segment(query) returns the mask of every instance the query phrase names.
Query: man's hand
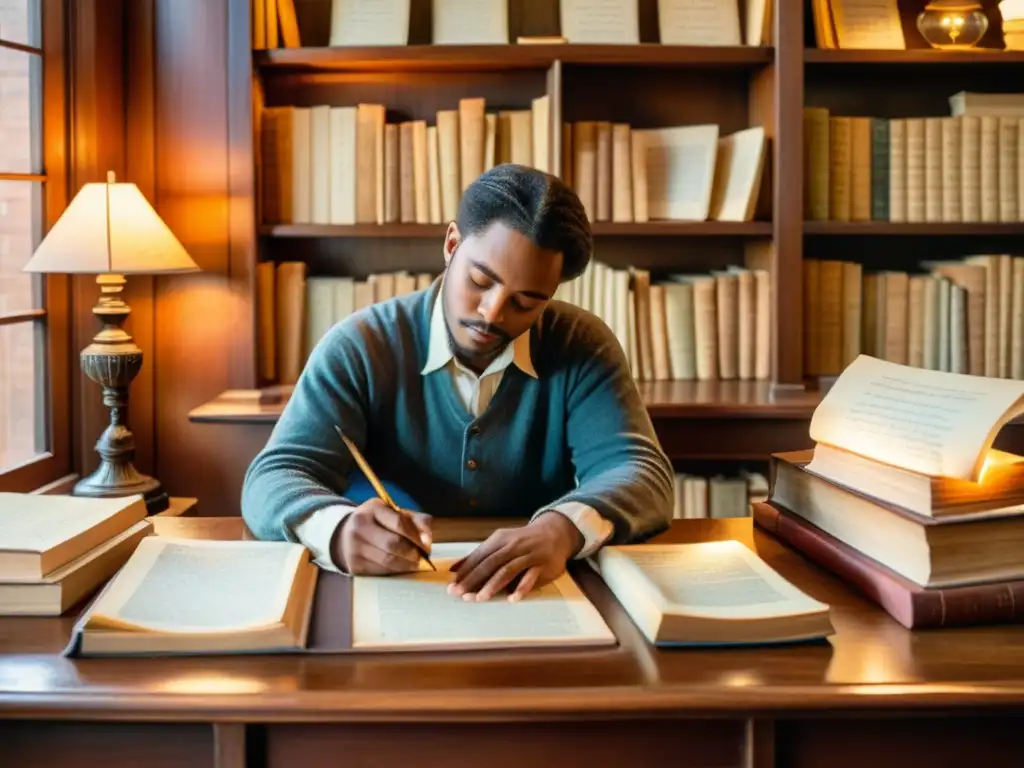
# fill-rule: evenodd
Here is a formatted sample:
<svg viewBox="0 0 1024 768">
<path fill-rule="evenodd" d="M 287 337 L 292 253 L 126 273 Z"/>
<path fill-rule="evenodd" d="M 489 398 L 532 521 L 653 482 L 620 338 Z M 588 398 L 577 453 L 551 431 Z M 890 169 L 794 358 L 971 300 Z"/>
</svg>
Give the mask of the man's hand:
<svg viewBox="0 0 1024 768">
<path fill-rule="evenodd" d="M 354 575 L 380 575 L 418 571 L 421 555 L 413 542 L 420 542 L 428 553 L 432 539 L 429 515 L 409 511 L 397 512 L 378 499 L 370 499 L 349 513 L 335 531 L 331 546 L 331 554 L 338 567 Z"/>
<path fill-rule="evenodd" d="M 546 512 L 522 528 L 502 529 L 495 532 L 469 555 L 453 565 L 451 569 L 456 574 L 448 592 L 467 600 L 488 600 L 521 575 L 518 585 L 508 600 L 517 602 L 533 588 L 551 582 L 565 572 L 567 562 L 582 547 L 583 538 L 573 523 L 559 512 Z"/>
</svg>

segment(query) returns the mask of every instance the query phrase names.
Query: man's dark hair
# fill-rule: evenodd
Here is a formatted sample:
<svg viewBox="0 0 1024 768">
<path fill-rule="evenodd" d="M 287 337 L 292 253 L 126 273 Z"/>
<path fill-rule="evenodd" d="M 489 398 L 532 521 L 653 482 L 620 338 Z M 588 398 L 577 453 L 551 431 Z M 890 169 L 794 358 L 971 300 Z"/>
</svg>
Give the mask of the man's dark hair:
<svg viewBox="0 0 1024 768">
<path fill-rule="evenodd" d="M 501 164 L 483 173 L 463 193 L 456 222 L 460 233 L 464 237 L 480 233 L 497 221 L 522 234 L 542 248 L 563 253 L 562 281 L 570 280 L 581 275 L 588 263 L 592 252 L 592 233 L 585 209 L 575 192 L 557 177 L 523 165 Z"/>
</svg>

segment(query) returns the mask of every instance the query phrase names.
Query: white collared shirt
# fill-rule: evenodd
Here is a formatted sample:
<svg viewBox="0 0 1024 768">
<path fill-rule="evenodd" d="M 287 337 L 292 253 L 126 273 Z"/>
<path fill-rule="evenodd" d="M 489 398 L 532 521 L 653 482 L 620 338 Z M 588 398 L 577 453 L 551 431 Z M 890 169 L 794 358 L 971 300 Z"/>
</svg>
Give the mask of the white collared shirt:
<svg viewBox="0 0 1024 768">
<path fill-rule="evenodd" d="M 483 413 L 489 405 L 509 365 L 514 365 L 526 375 L 537 378 L 530 351 L 530 334 L 528 330 L 508 344 L 479 376 L 458 360 L 451 348 L 443 310 L 442 291 L 439 289 L 431 316 L 427 360 L 421 372 L 423 376 L 446 375 L 451 377 L 452 383 L 465 407 L 476 417 Z M 295 526 L 294 531 L 298 540 L 311 551 L 318 565 L 329 570 L 339 570 L 330 556 L 330 544 L 337 526 L 354 507 L 346 505 L 332 505 L 315 512 Z M 613 525 L 590 506 L 576 501 L 536 510 L 530 521 L 542 513 L 552 511 L 561 513 L 574 523 L 585 542 L 575 557 L 583 558 L 592 554 L 613 534 Z"/>
</svg>

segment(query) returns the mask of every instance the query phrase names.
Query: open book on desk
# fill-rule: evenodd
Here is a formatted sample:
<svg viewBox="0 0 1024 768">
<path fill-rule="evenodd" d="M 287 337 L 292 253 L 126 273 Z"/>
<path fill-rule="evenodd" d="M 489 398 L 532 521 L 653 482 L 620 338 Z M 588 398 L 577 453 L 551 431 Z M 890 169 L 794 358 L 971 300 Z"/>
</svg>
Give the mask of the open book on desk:
<svg viewBox="0 0 1024 768">
<path fill-rule="evenodd" d="M 467 602 L 447 594 L 451 565 L 477 545 L 472 543 L 436 544 L 431 555 L 438 570 L 386 577 L 350 577 L 317 569 L 304 546 L 285 542 L 182 540 L 157 536 L 144 539 L 123 569 L 115 576 L 77 622 L 66 656 L 136 655 L 194 655 L 260 653 L 329 653 L 614 645 L 615 637 L 596 609 L 567 574 L 515 604 L 499 598 L 483 603 Z"/>
<path fill-rule="evenodd" d="M 590 561 L 647 640 L 656 646 L 718 645 L 746 645 L 814 641 L 833 633 L 828 606 L 810 597 L 769 567 L 758 555 L 738 541 L 727 540 L 682 544 L 646 544 L 605 547 Z"/>
</svg>

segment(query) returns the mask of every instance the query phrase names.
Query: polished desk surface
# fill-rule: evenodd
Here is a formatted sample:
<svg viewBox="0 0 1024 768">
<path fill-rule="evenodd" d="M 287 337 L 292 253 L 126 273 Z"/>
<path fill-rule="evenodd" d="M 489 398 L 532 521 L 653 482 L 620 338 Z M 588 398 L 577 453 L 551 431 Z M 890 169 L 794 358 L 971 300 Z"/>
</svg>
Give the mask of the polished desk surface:
<svg viewBox="0 0 1024 768">
<path fill-rule="evenodd" d="M 427 714 L 434 720 L 535 720 L 550 716 L 595 717 L 666 713 L 780 715 L 823 710 L 949 709 L 1018 707 L 1024 703 L 1024 627 L 990 627 L 909 632 L 874 606 L 743 519 L 677 521 L 661 541 L 735 538 L 754 548 L 774 568 L 816 598 L 830 604 L 836 633 L 826 643 L 785 647 L 656 650 L 649 647 L 594 573 L 583 568 L 578 577 L 621 641 L 618 647 L 606 650 L 255 656 L 190 658 L 69 660 L 61 656 L 75 613 L 58 619 L 0 618 L 0 713 L 7 718 L 87 718 L 246 721 L 414 720 Z M 248 535 L 239 518 L 171 518 L 154 521 L 159 535 L 235 539 Z M 438 540 L 472 539 L 484 534 L 472 521 L 448 525 L 436 520 Z"/>
</svg>

